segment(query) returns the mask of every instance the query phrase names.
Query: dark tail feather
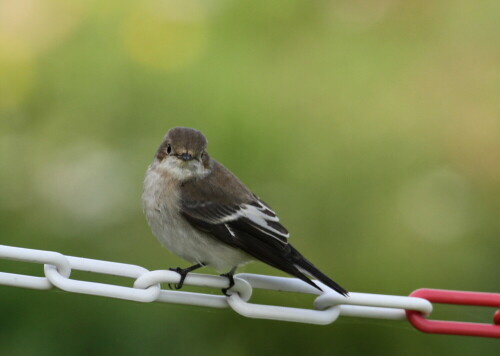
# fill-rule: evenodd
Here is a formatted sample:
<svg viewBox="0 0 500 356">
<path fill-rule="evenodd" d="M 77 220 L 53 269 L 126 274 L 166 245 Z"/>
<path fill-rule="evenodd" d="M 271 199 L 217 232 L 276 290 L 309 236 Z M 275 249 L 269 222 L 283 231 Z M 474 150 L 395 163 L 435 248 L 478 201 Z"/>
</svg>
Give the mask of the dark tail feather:
<svg viewBox="0 0 500 356">
<path fill-rule="evenodd" d="M 219 239 L 231 246 L 239 248 L 259 260 L 300 279 L 315 288 L 322 291 L 320 287 L 307 277 L 304 273 L 312 276 L 342 295 L 347 296 L 348 292 L 343 288 L 320 271 L 294 248 L 289 243 L 284 246 L 269 243 L 269 238 L 263 239 L 249 233 L 235 225 L 231 225 L 232 230 L 237 234 L 238 238 L 234 240 L 234 236 L 230 235 L 225 224 L 210 224 L 187 215 L 183 216 L 202 230 L 210 232 Z"/>
<path fill-rule="evenodd" d="M 347 296 L 348 294 L 347 290 L 346 290 L 323 273 L 319 270 L 309 261 L 296 250 L 292 247 L 292 259 L 294 264 L 299 268 L 303 270 L 326 285 L 339 293 L 344 296 Z M 300 279 L 305 281 L 309 284 L 312 285 L 320 290 L 322 289 L 304 276 L 297 275 Z"/>
</svg>

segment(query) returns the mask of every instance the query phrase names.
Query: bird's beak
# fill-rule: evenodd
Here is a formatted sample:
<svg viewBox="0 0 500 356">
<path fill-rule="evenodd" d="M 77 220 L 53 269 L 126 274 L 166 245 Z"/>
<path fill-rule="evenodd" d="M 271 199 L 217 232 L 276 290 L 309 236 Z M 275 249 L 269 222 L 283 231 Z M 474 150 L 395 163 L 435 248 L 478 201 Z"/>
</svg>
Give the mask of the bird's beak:
<svg viewBox="0 0 500 356">
<path fill-rule="evenodd" d="M 178 158 L 182 159 L 184 161 L 188 161 L 192 159 L 192 155 L 186 152 L 187 153 L 185 153 L 178 155 Z"/>
</svg>

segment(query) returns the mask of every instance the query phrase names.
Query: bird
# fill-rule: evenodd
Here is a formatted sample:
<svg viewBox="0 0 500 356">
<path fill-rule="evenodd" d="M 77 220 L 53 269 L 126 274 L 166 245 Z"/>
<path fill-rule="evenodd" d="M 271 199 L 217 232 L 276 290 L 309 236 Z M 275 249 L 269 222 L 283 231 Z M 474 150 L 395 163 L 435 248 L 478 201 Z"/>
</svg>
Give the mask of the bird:
<svg viewBox="0 0 500 356">
<path fill-rule="evenodd" d="M 299 279 L 322 292 L 322 288 L 310 278 L 314 278 L 343 296 L 348 296 L 348 292 L 318 269 L 288 242 L 289 232 L 281 223 L 275 211 L 249 189 L 230 171 L 208 154 L 206 137 L 198 130 L 186 127 L 174 127 L 167 132 L 155 153 L 153 160 L 146 171 L 142 196 L 143 211 L 152 232 L 164 247 L 193 265 L 186 268 L 169 268 L 180 275 L 180 279 L 174 288 L 181 289 L 188 273 L 205 266 L 210 267 L 220 272 L 229 271 L 221 275 L 229 279 L 229 287 L 222 290 L 225 295 L 234 284 L 233 276 L 237 268 L 253 260 L 258 260 Z"/>
</svg>

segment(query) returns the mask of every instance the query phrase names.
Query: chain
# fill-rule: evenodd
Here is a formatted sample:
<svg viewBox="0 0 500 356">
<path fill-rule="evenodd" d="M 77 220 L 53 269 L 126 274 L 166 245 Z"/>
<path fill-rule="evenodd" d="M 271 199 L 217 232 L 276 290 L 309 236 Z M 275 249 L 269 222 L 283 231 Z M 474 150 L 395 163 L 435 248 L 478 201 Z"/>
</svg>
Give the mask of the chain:
<svg viewBox="0 0 500 356">
<path fill-rule="evenodd" d="M 234 276 L 235 285 L 227 292 L 229 296 L 161 289 L 161 283 L 174 284 L 179 282 L 180 274 L 169 270 L 158 270 L 150 271 L 140 266 L 64 255 L 57 252 L 22 248 L 0 245 L 0 258 L 18 261 L 43 264 L 44 277 L 0 272 L 0 284 L 31 289 L 46 290 L 54 287 L 68 292 L 91 295 L 148 303 L 153 302 L 172 303 L 217 308 L 229 308 L 246 317 L 323 325 L 333 323 L 340 316 L 397 320 L 407 320 L 407 314 L 415 319 L 415 315 L 424 320 L 432 311 L 431 301 L 418 296 L 399 296 L 351 292 L 347 297 L 340 295 L 319 282 L 325 292 L 321 292 L 298 279 L 263 275 L 242 273 Z M 250 303 L 253 289 L 309 294 L 315 296 L 312 309 L 308 309 Z M 133 280 L 131 287 L 73 279 L 70 274 L 75 270 L 129 278 Z M 189 273 L 183 285 L 220 289 L 229 287 L 227 278 L 213 275 Z M 492 325 L 493 329 L 488 336 L 500 337 L 500 325 Z M 490 294 L 496 297 L 500 308 L 500 295 Z M 482 305 L 497 306 L 492 303 Z"/>
</svg>

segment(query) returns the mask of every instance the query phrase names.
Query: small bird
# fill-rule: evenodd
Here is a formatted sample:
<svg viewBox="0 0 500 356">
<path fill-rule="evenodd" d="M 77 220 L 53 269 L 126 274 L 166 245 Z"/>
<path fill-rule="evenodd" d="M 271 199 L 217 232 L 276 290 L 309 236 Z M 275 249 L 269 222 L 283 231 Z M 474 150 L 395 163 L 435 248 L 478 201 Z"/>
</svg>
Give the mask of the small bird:
<svg viewBox="0 0 500 356">
<path fill-rule="evenodd" d="M 315 278 L 342 295 L 347 296 L 347 291 L 320 271 L 288 242 L 289 233 L 285 227 L 281 225 L 275 212 L 257 196 L 250 191 L 236 176 L 210 156 L 206 151 L 207 139 L 199 130 L 183 127 L 175 127 L 168 131 L 156 152 L 153 161 L 146 171 L 142 200 L 144 213 L 153 233 L 168 250 L 195 265 L 187 268 L 170 268 L 181 276 L 176 288 L 181 289 L 188 273 L 203 266 L 209 266 L 218 271 L 230 271 L 222 275 L 229 279 L 229 288 L 221 290 L 227 295 L 227 290 L 234 285 L 233 275 L 238 267 L 252 260 L 258 260 L 298 278 L 321 291 L 323 290 L 307 276 Z"/>
</svg>

